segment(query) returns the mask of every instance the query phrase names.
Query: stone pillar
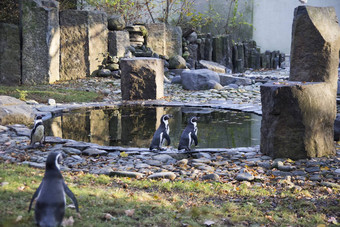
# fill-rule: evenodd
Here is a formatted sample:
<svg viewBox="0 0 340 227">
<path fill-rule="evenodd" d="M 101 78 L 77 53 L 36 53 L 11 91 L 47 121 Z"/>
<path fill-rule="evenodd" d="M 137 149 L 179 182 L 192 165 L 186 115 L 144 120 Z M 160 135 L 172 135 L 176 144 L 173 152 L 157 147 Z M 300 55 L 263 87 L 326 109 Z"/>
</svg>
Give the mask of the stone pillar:
<svg viewBox="0 0 340 227">
<path fill-rule="evenodd" d="M 0 23 L 0 80 L 0 84 L 10 85 L 15 86 L 20 84 L 21 80 L 21 69 L 20 64 L 21 66 L 20 56 L 21 52 L 20 51 L 20 37 L 19 28 L 17 25 L 2 23 Z"/>
<path fill-rule="evenodd" d="M 129 33 L 128 31 L 109 31 L 108 38 L 108 45 L 109 53 L 111 56 L 124 57 L 125 52 L 127 47 L 129 47 L 130 46 Z"/>
<path fill-rule="evenodd" d="M 158 99 L 164 97 L 164 63 L 162 59 L 152 58 L 126 58 L 121 60 L 120 66 L 122 71 L 121 76 L 121 85 L 122 99 L 125 100 L 152 99 Z"/>
<path fill-rule="evenodd" d="M 31 84 L 52 83 L 59 80 L 59 54 L 60 40 L 59 17 L 59 3 L 55 1 L 26 0 L 22 2 L 22 80 L 23 84 Z"/>
<path fill-rule="evenodd" d="M 146 27 L 148 31 L 147 42 L 147 46 L 152 48 L 152 49 L 155 53 L 169 57 L 171 57 L 177 55 L 182 55 L 182 31 L 180 27 L 176 27 L 167 25 L 164 23 L 155 23 L 151 24 L 147 24 Z"/>
<path fill-rule="evenodd" d="M 90 74 L 98 68 L 105 56 L 108 50 L 107 18 L 105 13 L 94 11 L 65 10 L 60 12 L 61 41 L 60 50 L 60 80 L 68 80 L 80 78 L 83 78 Z"/>
<path fill-rule="evenodd" d="M 212 35 L 209 33 L 208 33 L 205 40 L 204 49 L 204 60 L 212 61 L 213 44 Z"/>
<path fill-rule="evenodd" d="M 223 41 L 221 36 L 218 36 L 213 38 L 213 46 L 212 57 L 212 61 L 216 62 L 220 64 L 222 64 L 223 54 Z"/>
<path fill-rule="evenodd" d="M 261 132 L 261 152 L 276 158 L 282 157 L 295 159 L 311 157 L 317 157 L 335 155 L 335 150 L 333 138 L 334 128 L 334 122 L 336 114 L 336 96 L 338 75 L 337 71 L 339 59 L 340 35 L 340 28 L 338 24 L 334 8 L 326 7 L 299 6 L 295 9 L 292 36 L 291 59 L 290 82 L 282 84 L 268 84 L 261 86 L 262 115 Z"/>
</svg>

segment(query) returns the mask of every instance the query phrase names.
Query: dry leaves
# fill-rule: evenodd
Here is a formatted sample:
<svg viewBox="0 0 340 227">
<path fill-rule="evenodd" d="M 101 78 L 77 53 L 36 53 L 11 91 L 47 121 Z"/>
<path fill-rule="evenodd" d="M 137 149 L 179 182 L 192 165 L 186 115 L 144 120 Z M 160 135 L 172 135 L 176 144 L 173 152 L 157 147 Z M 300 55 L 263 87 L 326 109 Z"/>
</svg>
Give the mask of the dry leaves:
<svg viewBox="0 0 340 227">
<path fill-rule="evenodd" d="M 134 215 L 135 209 L 128 209 L 130 210 L 125 210 L 125 215 L 130 217 Z"/>
<path fill-rule="evenodd" d="M 73 226 L 74 222 L 73 216 L 68 217 L 70 218 L 64 218 L 62 222 L 62 226 L 64 227 L 69 226 Z"/>
</svg>

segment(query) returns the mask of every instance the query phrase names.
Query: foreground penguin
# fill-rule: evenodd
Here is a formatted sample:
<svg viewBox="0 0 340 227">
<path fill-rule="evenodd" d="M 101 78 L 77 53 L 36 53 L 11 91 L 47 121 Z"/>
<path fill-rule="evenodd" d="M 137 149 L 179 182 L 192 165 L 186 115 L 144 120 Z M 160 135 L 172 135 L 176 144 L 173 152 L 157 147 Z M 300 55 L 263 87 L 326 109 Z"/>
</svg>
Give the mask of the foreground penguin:
<svg viewBox="0 0 340 227">
<path fill-rule="evenodd" d="M 197 133 L 198 129 L 197 126 L 197 122 L 198 118 L 194 116 L 193 116 L 188 119 L 188 123 L 182 134 L 180 138 L 178 149 L 179 150 L 186 149 L 184 150 L 189 151 L 191 150 L 191 146 L 194 142 L 196 147 L 198 144 Z"/>
<path fill-rule="evenodd" d="M 59 163 L 62 159 L 62 153 L 53 152 L 48 155 L 46 162 L 46 168 L 44 177 L 40 185 L 34 194 L 32 198 L 30 203 L 28 212 L 30 212 L 33 201 L 36 199 L 35 210 L 35 220 L 37 225 L 41 227 L 51 227 L 60 226 L 64 217 L 66 202 L 65 194 L 67 194 L 72 200 L 76 208 L 76 211 L 79 212 L 77 200 L 72 192 L 65 183 L 62 175 L 59 169 Z"/>
<path fill-rule="evenodd" d="M 150 150 L 154 150 L 155 149 L 160 150 L 164 149 L 162 147 L 165 142 L 165 140 L 167 141 L 167 145 L 170 145 L 171 141 L 169 135 L 170 130 L 168 121 L 172 116 L 173 115 L 166 114 L 161 117 L 161 123 L 159 127 L 154 134 L 150 147 Z"/>
<path fill-rule="evenodd" d="M 34 147 L 35 143 L 38 142 L 39 142 L 40 146 L 41 146 L 45 136 L 44 128 L 42 118 L 42 116 L 37 116 L 34 122 L 34 124 L 33 128 L 31 132 L 30 141 L 31 139 L 30 146 L 33 147 Z"/>
</svg>

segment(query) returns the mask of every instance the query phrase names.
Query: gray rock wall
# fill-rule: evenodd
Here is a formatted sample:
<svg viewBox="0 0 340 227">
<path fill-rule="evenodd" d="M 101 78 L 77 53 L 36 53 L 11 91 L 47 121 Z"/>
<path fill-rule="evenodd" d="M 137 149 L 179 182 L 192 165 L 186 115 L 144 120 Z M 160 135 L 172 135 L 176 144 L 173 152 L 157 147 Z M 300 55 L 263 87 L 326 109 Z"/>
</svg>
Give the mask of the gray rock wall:
<svg viewBox="0 0 340 227">
<path fill-rule="evenodd" d="M 60 40 L 59 17 L 59 2 L 53 1 L 25 0 L 22 4 L 22 82 L 25 84 L 52 83 L 60 78 L 59 75 L 59 52 Z"/>
<path fill-rule="evenodd" d="M 4 23 L 0 23 L 0 80 L 0 84 L 11 85 L 15 86 L 20 84 L 21 80 L 20 54 L 20 38 L 19 27 L 16 25 L 8 24 Z"/>
</svg>

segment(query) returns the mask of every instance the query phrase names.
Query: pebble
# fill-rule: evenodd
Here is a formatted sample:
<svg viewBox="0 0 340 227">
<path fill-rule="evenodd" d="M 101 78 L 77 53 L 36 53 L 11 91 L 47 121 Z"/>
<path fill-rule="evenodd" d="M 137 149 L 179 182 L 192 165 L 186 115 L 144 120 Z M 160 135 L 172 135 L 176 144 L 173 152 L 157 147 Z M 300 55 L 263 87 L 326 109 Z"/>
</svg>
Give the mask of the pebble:
<svg viewBox="0 0 340 227">
<path fill-rule="evenodd" d="M 237 174 L 237 176 L 235 178 L 236 180 L 241 181 L 252 181 L 254 180 L 254 176 L 252 174 L 245 172 Z"/>
<path fill-rule="evenodd" d="M 162 178 L 163 179 L 167 179 L 174 180 L 176 178 L 176 174 L 172 172 L 161 172 L 159 173 L 155 173 L 151 175 L 148 176 L 149 179 L 158 179 Z"/>
</svg>

